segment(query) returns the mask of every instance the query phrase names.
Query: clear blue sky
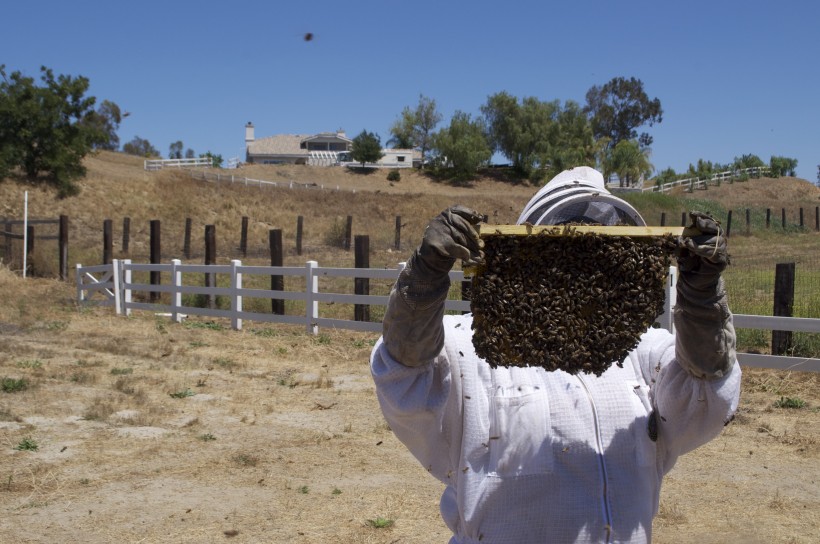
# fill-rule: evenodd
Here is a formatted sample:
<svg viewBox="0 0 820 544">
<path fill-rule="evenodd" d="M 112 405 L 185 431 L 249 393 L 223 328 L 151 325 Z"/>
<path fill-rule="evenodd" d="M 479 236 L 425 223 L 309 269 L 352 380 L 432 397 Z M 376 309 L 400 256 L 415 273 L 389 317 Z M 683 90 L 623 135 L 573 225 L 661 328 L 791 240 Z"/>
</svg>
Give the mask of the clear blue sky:
<svg viewBox="0 0 820 544">
<path fill-rule="evenodd" d="M 41 64 L 59 73 L 90 78 L 90 95 L 115 102 L 131 115 L 123 121 L 118 134 L 122 144 L 140 135 L 167 157 L 169 143 L 179 140 L 199 154 L 209 150 L 226 158 L 244 157 L 244 124 L 254 122 L 257 138 L 283 133 L 304 134 L 344 129 L 351 138 L 365 128 L 388 140 L 390 126 L 405 106 L 416 106 L 420 93 L 435 100 L 446 124 L 457 109 L 476 116 L 489 95 L 505 90 L 514 96 L 584 103 L 586 90 L 618 76 L 639 78 L 650 98 L 659 97 L 664 111 L 662 124 L 644 129 L 655 137 L 650 160 L 658 170 L 671 167 L 680 173 L 700 158 L 723 164 L 750 152 L 767 161 L 774 154 L 798 159 L 798 176 L 816 182 L 820 153 L 820 4 L 813 0 L 606 1 L 602 0 L 530 1 L 415 1 L 237 0 L 229 2 L 49 0 L 34 2 L 5 2 L 0 37 L 0 63 L 38 79 Z M 309 31 L 315 36 L 309 43 L 302 38 Z"/>
</svg>

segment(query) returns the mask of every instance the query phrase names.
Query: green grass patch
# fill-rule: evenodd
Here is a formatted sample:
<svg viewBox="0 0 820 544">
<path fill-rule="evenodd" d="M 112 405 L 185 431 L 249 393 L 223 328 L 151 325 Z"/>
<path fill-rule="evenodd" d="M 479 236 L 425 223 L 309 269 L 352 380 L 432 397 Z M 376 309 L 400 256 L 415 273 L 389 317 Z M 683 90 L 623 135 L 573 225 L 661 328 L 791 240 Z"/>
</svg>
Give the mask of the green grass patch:
<svg viewBox="0 0 820 544">
<path fill-rule="evenodd" d="M 28 389 L 29 385 L 28 381 L 24 378 L 12 378 L 4 377 L 0 382 L 0 388 L 3 392 L 8 393 L 14 393 L 22 391 Z"/>
</svg>

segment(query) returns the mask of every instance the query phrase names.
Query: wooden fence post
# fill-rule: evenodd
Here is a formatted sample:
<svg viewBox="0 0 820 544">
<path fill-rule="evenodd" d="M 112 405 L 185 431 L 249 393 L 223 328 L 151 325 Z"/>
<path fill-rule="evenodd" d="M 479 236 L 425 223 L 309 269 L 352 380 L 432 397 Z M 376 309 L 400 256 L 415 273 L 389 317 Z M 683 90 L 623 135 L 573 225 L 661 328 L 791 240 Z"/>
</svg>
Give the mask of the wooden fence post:
<svg viewBox="0 0 820 544">
<path fill-rule="evenodd" d="M 183 247 L 183 254 L 186 259 L 190 259 L 191 253 L 191 242 L 192 218 L 186 218 L 185 227 Z"/>
<path fill-rule="evenodd" d="M 352 229 L 352 220 L 353 220 L 352 216 L 347 216 L 345 231 L 344 249 L 349 251 L 351 247 Z"/>
<path fill-rule="evenodd" d="M 725 234 L 727 238 L 730 237 L 731 228 L 732 216 L 732 210 L 728 210 L 727 218 L 727 222 L 725 230 Z"/>
<path fill-rule="evenodd" d="M 782 208 L 781 210 L 782 222 L 782 227 L 785 231 L 787 225 L 786 216 L 786 212 L 785 208 Z"/>
<path fill-rule="evenodd" d="M 770 228 L 771 216 L 771 209 L 769 208 L 767 208 L 766 213 L 766 228 L 767 230 Z"/>
<path fill-rule="evenodd" d="M 803 207 L 799 207 L 799 226 L 801 230 L 804 228 L 804 211 Z"/>
<path fill-rule="evenodd" d="M 216 246 L 215 225 L 205 225 L 205 265 L 214 265 L 216 262 Z M 216 287 L 216 275 L 212 273 L 205 273 L 205 287 Z M 207 296 L 207 304 L 208 308 L 212 309 L 216 307 L 216 295 L 209 293 Z"/>
<path fill-rule="evenodd" d="M 686 227 L 687 221 L 687 212 L 683 211 L 681 215 L 681 226 Z"/>
<path fill-rule="evenodd" d="M 815 211 L 815 229 L 816 231 L 820 231 L 820 206 L 816 206 Z"/>
<path fill-rule="evenodd" d="M 103 225 L 103 257 L 102 264 L 107 265 L 112 264 L 113 252 L 113 223 L 111 219 L 105 219 Z"/>
<path fill-rule="evenodd" d="M 774 316 L 792 317 L 794 298 L 795 268 L 795 263 L 780 263 L 776 264 L 776 270 L 774 290 Z M 792 331 L 780 331 L 772 330 L 772 355 L 785 355 L 792 346 Z"/>
<path fill-rule="evenodd" d="M 159 264 L 161 261 L 161 243 L 160 239 L 161 229 L 161 225 L 160 220 L 150 220 L 150 264 Z M 161 273 L 158 271 L 150 271 L 150 285 L 160 285 L 161 281 Z M 160 297 L 159 291 L 150 291 L 150 302 L 156 302 Z"/>
<path fill-rule="evenodd" d="M 26 232 L 27 232 L 26 249 L 26 253 L 29 257 L 26 262 L 26 273 L 32 276 L 35 275 L 36 271 L 32 259 L 30 258 L 34 251 L 35 245 L 35 230 L 33 225 L 28 225 Z"/>
<path fill-rule="evenodd" d="M 241 220 L 240 250 L 243 256 L 243 257 L 247 257 L 247 245 L 248 223 L 248 216 L 243 216 Z"/>
<path fill-rule="evenodd" d="M 282 229 L 271 229 L 269 232 L 269 241 L 271 266 L 279 267 L 283 266 L 283 254 Z M 274 315 L 284 315 L 285 311 L 284 299 L 271 298 L 271 310 Z M 271 291 L 284 291 L 284 275 L 271 275 Z"/>
<path fill-rule="evenodd" d="M 666 224 L 666 213 L 661 211 L 660 226 L 665 226 Z"/>
<path fill-rule="evenodd" d="M 297 218 L 296 241 L 296 252 L 298 256 L 302 256 L 302 247 L 303 225 L 303 216 L 299 215 Z"/>
<path fill-rule="evenodd" d="M 401 216 L 396 215 L 395 220 L 395 229 L 394 250 L 401 250 Z"/>
<path fill-rule="evenodd" d="M 122 245 L 122 253 L 126 255 L 129 251 L 130 239 L 130 217 L 124 217 L 123 220 Z"/>
<path fill-rule="evenodd" d="M 59 260 L 59 273 L 61 281 L 66 281 L 68 276 L 67 270 L 68 266 L 68 215 L 60 215 L 59 220 Z"/>
<path fill-rule="evenodd" d="M 746 207 L 745 211 L 746 229 L 746 234 L 750 236 L 750 222 L 751 224 L 750 217 L 750 209 Z"/>
<path fill-rule="evenodd" d="M 355 238 L 355 268 L 369 268 L 369 236 L 365 235 L 357 235 Z M 367 304 L 356 304 L 354 307 L 354 321 L 370 321 L 370 306 Z M 369 295 L 369 278 L 354 278 L 354 292 L 358 295 Z"/>
</svg>

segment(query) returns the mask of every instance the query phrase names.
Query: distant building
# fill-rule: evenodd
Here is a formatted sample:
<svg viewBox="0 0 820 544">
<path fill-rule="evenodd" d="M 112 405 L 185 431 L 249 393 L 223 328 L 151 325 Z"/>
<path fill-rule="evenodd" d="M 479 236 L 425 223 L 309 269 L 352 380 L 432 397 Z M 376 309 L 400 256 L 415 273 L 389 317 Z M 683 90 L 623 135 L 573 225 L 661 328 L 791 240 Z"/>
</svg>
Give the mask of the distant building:
<svg viewBox="0 0 820 544">
<path fill-rule="evenodd" d="M 246 162 L 252 164 L 296 164 L 322 166 L 355 165 L 349 156 L 353 141 L 347 137 L 344 131 L 326 132 L 313 135 L 298 135 L 284 134 L 256 139 L 254 125 L 249 121 L 245 127 Z M 371 167 L 400 168 L 420 165 L 420 155 L 416 150 L 406 149 L 383 149 L 384 157 L 377 163 L 366 165 Z"/>
</svg>

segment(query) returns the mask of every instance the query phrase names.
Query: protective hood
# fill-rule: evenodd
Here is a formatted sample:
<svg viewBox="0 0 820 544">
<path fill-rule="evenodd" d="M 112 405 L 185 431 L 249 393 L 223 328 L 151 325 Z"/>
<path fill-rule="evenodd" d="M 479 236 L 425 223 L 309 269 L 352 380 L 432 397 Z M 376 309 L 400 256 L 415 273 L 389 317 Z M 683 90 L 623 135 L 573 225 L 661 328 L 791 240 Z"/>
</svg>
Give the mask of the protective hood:
<svg viewBox="0 0 820 544">
<path fill-rule="evenodd" d="M 583 166 L 561 172 L 537 192 L 525 207 L 516 223 L 521 224 L 527 222 L 534 225 L 543 225 L 573 223 L 593 223 L 605 225 L 625 225 L 644 226 L 646 223 L 637 211 L 625 201 L 612 195 L 606 188 L 602 174 L 591 167 Z"/>
</svg>

